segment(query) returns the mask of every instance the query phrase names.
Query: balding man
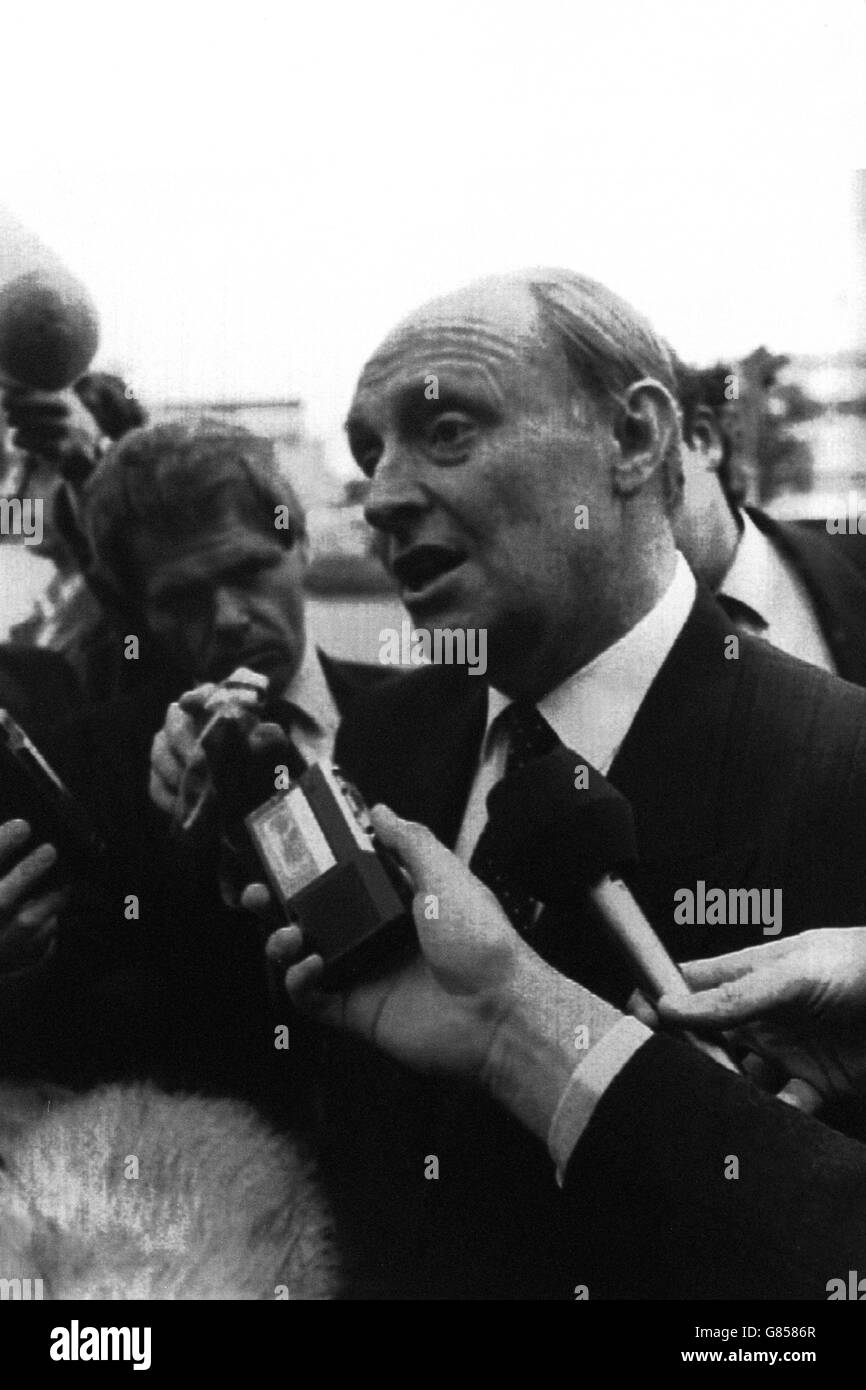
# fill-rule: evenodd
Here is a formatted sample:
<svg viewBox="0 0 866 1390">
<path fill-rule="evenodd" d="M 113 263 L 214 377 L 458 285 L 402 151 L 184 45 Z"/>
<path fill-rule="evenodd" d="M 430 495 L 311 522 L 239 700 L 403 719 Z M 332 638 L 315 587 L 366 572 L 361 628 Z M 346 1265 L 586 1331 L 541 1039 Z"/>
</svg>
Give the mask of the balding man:
<svg viewBox="0 0 866 1390">
<path fill-rule="evenodd" d="M 592 763 L 632 802 L 641 858 L 629 884 L 674 955 L 682 959 L 737 949 L 801 927 L 865 921 L 866 696 L 737 632 L 676 552 L 672 523 L 681 488 L 681 431 L 671 354 L 646 321 L 601 285 L 566 271 L 541 271 L 482 282 L 419 309 L 390 334 L 363 369 L 347 423 L 353 455 L 372 483 L 366 513 L 383 537 L 387 559 L 413 621 L 428 632 L 479 629 L 486 633 L 489 686 L 455 667 L 432 666 L 368 693 L 342 724 L 335 755 L 366 796 L 428 826 L 493 888 L 514 923 L 548 964 L 618 1006 L 635 982 L 608 948 L 572 879 L 567 808 L 558 821 L 559 850 L 529 891 L 518 846 L 506 861 L 487 813 L 487 795 L 535 756 L 564 746 L 575 754 L 575 828 L 584 766 Z M 413 1080 L 347 1045 L 333 1048 L 336 1133 L 349 1148 L 345 1190 L 360 1213 L 359 1240 L 371 1232 L 392 1293 L 420 1297 L 568 1297 L 577 1277 L 546 1158 L 506 1117 L 456 1088 Z M 629 1026 L 606 1036 L 603 1058 L 590 1048 L 592 1087 L 604 1090 L 636 1045 Z M 640 1119 L 622 1143 L 640 1143 Z"/>
</svg>

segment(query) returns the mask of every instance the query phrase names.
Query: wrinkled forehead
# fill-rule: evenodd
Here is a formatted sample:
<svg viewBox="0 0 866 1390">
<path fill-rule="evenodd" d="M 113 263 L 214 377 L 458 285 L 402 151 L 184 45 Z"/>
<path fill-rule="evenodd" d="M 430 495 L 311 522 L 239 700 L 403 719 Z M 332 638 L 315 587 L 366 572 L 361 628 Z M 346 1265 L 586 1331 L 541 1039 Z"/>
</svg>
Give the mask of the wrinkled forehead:
<svg viewBox="0 0 866 1390">
<path fill-rule="evenodd" d="M 567 364 L 541 320 L 536 302 L 526 285 L 518 281 L 485 281 L 427 304 L 404 319 L 384 340 L 361 370 L 352 411 L 385 406 L 389 398 L 434 376 L 441 387 L 476 385 L 499 400 L 513 403 L 532 391 L 536 396 L 539 388 L 558 394 L 566 384 Z"/>
</svg>

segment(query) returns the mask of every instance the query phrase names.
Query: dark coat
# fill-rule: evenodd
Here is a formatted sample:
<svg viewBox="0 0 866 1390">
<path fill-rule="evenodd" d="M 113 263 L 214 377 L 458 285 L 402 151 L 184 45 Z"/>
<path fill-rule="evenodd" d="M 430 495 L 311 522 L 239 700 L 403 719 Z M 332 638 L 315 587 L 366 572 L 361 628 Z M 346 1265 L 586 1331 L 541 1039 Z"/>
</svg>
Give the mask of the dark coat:
<svg viewBox="0 0 866 1390">
<path fill-rule="evenodd" d="M 6 709 L 27 732 L 37 725 L 64 719 L 81 707 L 84 699 L 75 673 L 63 657 L 54 651 L 10 643 L 0 643 L 0 708 Z"/>
<path fill-rule="evenodd" d="M 568 1166 L 560 1218 L 571 1234 L 573 1282 L 587 1286 L 589 1299 L 827 1299 L 830 1279 L 848 1280 L 850 1269 L 866 1278 L 866 1146 L 758 1092 L 683 1043 L 657 1035 L 634 1055 L 604 1094 Z"/>
<path fill-rule="evenodd" d="M 680 959 L 723 952 L 766 940 L 761 927 L 679 926 L 673 922 L 674 892 L 703 880 L 707 887 L 782 889 L 784 932 L 866 920 L 866 693 L 743 635 L 736 660 L 724 656 L 731 623 L 708 595 L 700 592 L 687 624 L 651 688 L 608 774 L 634 809 L 641 860 L 630 885 L 673 954 Z M 329 1155 L 347 1229 L 351 1229 L 367 1290 L 405 1297 L 571 1298 L 574 1285 L 591 1281 L 545 1150 L 485 1100 L 450 1083 L 418 1078 L 340 1038 L 328 1040 L 332 1110 Z M 447 845 L 455 844 L 485 725 L 486 694 L 482 681 L 454 668 L 427 668 L 369 691 L 341 727 L 337 758 L 370 802 L 384 800 L 400 814 L 426 823 Z M 545 911 L 532 943 L 555 966 L 621 1006 L 634 982 L 590 920 L 581 900 L 570 911 Z M 643 1142 L 638 1123 L 608 1139 L 630 1153 Z M 615 1207 L 618 1192 L 597 1175 L 597 1202 Z M 424 1181 L 425 1157 L 439 1157 L 439 1181 Z M 711 1255 L 723 1284 L 724 1251 L 716 1248 Z M 655 1215 L 657 1233 L 671 1216 L 662 1209 Z M 627 1265 L 627 1241 L 617 1254 Z M 734 1135 L 724 1152 L 737 1152 Z"/>
</svg>

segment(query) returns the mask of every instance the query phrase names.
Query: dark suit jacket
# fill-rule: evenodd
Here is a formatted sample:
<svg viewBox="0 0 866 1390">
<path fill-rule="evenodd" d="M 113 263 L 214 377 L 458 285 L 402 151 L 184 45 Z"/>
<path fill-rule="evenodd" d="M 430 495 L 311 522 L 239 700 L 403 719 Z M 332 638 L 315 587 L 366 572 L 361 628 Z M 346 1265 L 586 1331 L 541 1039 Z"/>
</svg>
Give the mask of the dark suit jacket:
<svg viewBox="0 0 866 1390">
<path fill-rule="evenodd" d="M 760 926 L 680 926 L 673 921 L 677 888 L 781 888 L 784 931 L 866 920 L 866 693 L 744 636 L 736 660 L 724 657 L 730 622 L 707 594 L 700 593 L 688 622 L 642 705 L 608 775 L 634 808 L 641 862 L 630 885 L 672 953 L 679 959 L 719 953 L 768 940 Z M 361 1264 L 375 1285 L 383 1240 L 388 1248 L 387 1284 L 416 1297 L 569 1297 L 584 1265 L 566 1225 L 547 1154 L 491 1105 L 448 1084 L 416 1079 L 338 1039 L 329 1042 L 335 1114 L 330 1153 L 348 1224 L 358 1201 L 366 1213 L 354 1230 Z M 431 668 L 384 682 L 359 703 L 339 734 L 336 756 L 370 802 L 383 800 L 402 815 L 425 822 L 449 846 L 458 834 L 485 722 L 486 694 L 482 680 L 452 668 Z M 619 1005 L 635 983 L 577 901 L 572 911 L 546 911 L 530 940 L 553 965 Z M 424 1155 L 440 1157 L 439 1182 L 423 1180 Z M 628 1149 L 642 1142 L 638 1124 L 617 1138 Z M 725 1263 L 721 1246 L 711 1257 Z M 604 1199 L 615 1205 L 615 1188 Z"/>
<path fill-rule="evenodd" d="M 38 724 L 63 719 L 83 705 L 82 692 L 74 672 L 62 656 L 50 650 L 3 642 L 0 646 L 0 708 L 6 709 L 26 731 Z"/>
<path fill-rule="evenodd" d="M 866 574 L 855 558 L 864 538 L 829 534 L 823 530 L 793 523 L 778 522 L 760 510 L 749 508 L 748 513 L 755 524 L 793 565 L 803 582 L 812 600 L 818 620 L 841 677 L 858 685 L 866 685 Z"/>
<path fill-rule="evenodd" d="M 774 1100 L 761 1095 L 683 1043 L 658 1035 L 638 1051 L 606 1091 L 573 1155 L 566 1174 L 562 1218 L 571 1231 L 574 1283 L 586 1285 L 589 1298 L 742 1299 L 827 1299 L 830 1279 L 847 1280 L 850 1269 L 866 1278 L 866 1147 Z"/>
<path fill-rule="evenodd" d="M 809 927 L 866 921 L 866 695 L 858 689 L 741 634 L 737 660 L 724 656 L 732 624 L 709 595 L 701 591 L 684 629 L 647 696 L 609 772 L 610 782 L 631 801 L 641 865 L 630 877 L 631 887 L 677 958 L 689 958 L 766 941 L 762 926 L 676 926 L 674 892 L 704 880 L 706 887 L 782 889 L 784 934 Z M 449 846 L 457 840 L 487 715 L 485 683 L 457 668 L 432 667 L 382 683 L 361 699 L 338 733 L 336 756 L 370 803 L 381 799 L 404 816 L 424 822 Z M 631 984 L 596 937 L 551 912 L 543 916 L 532 941 L 555 965 L 619 1004 Z"/>
</svg>

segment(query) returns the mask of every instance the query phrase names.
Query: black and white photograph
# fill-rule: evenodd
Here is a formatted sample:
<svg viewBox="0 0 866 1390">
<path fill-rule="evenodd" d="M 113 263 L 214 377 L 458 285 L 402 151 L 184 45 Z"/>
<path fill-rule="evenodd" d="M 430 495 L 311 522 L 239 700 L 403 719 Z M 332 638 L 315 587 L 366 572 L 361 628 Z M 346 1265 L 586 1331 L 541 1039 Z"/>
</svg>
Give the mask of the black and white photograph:
<svg viewBox="0 0 866 1390">
<path fill-rule="evenodd" d="M 3 1326 L 25 1367 L 114 1362 L 161 1377 L 197 1365 L 179 1329 L 260 1327 L 241 1303 L 569 1301 L 571 1337 L 620 1339 L 623 1370 L 706 1362 L 829 1363 L 843 1326 L 813 1305 L 866 1300 L 866 13 L 862 1 L 473 4 L 173 3 L 136 10 L 88 1 L 4 8 L 0 204 L 0 1296 Z M 310 1324 L 291 1308 L 261 1313 L 274 1347 Z M 650 1316 L 660 1341 L 638 1344 Z"/>
</svg>

